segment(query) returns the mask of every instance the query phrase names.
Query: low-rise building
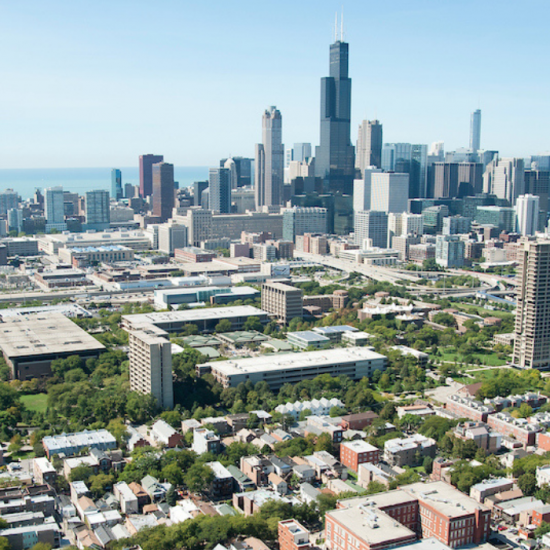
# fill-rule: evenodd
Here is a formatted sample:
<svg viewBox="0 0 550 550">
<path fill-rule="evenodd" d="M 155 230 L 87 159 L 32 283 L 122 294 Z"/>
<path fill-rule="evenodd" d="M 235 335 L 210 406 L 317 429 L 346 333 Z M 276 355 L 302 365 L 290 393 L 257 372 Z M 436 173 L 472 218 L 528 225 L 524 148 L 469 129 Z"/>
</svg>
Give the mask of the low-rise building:
<svg viewBox="0 0 550 550">
<path fill-rule="evenodd" d="M 355 441 L 343 442 L 340 446 L 340 462 L 355 472 L 358 472 L 359 465 L 365 463 L 378 463 L 380 458 L 380 450 L 376 447 L 364 441 L 359 440 Z"/>
<path fill-rule="evenodd" d="M 183 440 L 183 436 L 177 432 L 174 428 L 164 421 L 160 419 L 154 423 L 151 429 L 151 435 L 157 442 L 167 447 L 174 448 L 182 445 Z"/>
<path fill-rule="evenodd" d="M 211 430 L 204 428 L 195 429 L 193 433 L 193 442 L 192 447 L 193 451 L 199 455 L 206 453 L 219 454 L 221 451 L 221 439 Z"/>
<path fill-rule="evenodd" d="M 477 502 L 483 503 L 486 497 L 499 493 L 513 489 L 514 482 L 505 478 L 496 478 L 494 479 L 489 479 L 477 484 L 473 485 L 470 490 L 470 497 L 474 498 Z"/>
<path fill-rule="evenodd" d="M 405 466 L 411 466 L 421 463 L 425 457 L 435 458 L 437 445 L 435 440 L 418 434 L 415 434 L 409 437 L 393 439 L 385 442 L 384 447 L 384 459 L 389 465 L 402 467 Z"/>
<path fill-rule="evenodd" d="M 211 497 L 216 499 L 220 498 L 227 499 L 234 493 L 234 478 L 230 471 L 218 461 L 207 463 L 206 464 L 214 472 L 214 478 L 210 487 L 209 490 Z"/>
<path fill-rule="evenodd" d="M 117 445 L 115 437 L 105 429 L 79 432 L 77 433 L 63 434 L 55 436 L 47 436 L 43 438 L 42 443 L 48 458 L 50 458 L 54 455 L 64 454 L 66 456 L 73 456 L 80 453 L 85 448 L 96 448 L 102 450 L 116 449 Z"/>
<path fill-rule="evenodd" d="M 456 426 L 453 432 L 454 436 L 465 441 L 469 440 L 474 441 L 477 446 L 485 450 L 490 454 L 497 452 L 502 447 L 502 436 L 500 433 L 491 431 L 487 424 L 480 422 L 465 422 Z"/>
<path fill-rule="evenodd" d="M 57 473 L 55 469 L 48 459 L 44 457 L 33 459 L 33 474 L 35 483 L 42 484 L 48 484 L 53 486 L 55 484 L 57 477 Z"/>
<path fill-rule="evenodd" d="M 344 430 L 362 430 L 366 427 L 370 426 L 378 417 L 376 413 L 372 411 L 366 411 L 362 413 L 357 413 L 344 416 L 343 415 L 341 424 Z"/>
</svg>

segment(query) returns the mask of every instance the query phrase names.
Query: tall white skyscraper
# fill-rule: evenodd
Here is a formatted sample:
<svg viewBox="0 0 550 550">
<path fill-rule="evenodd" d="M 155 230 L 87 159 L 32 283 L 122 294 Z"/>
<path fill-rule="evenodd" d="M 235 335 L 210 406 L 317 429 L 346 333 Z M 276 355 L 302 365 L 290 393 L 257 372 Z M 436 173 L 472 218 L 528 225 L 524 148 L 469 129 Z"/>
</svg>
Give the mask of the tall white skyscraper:
<svg viewBox="0 0 550 550">
<path fill-rule="evenodd" d="M 371 209 L 371 198 L 372 186 L 371 182 L 373 173 L 379 173 L 383 171 L 378 168 L 369 168 L 362 171 L 363 179 L 354 179 L 353 200 L 353 206 L 354 212 L 369 210 Z"/>
<path fill-rule="evenodd" d="M 389 213 L 401 213 L 408 210 L 409 187 L 409 174 L 399 173 L 394 173 L 376 172 L 371 174 L 371 194 L 370 209 L 377 211 Z"/>
<path fill-rule="evenodd" d="M 237 167 L 235 162 L 232 158 L 228 158 L 225 162 L 223 167 L 229 170 L 230 172 L 231 184 L 231 189 L 237 189 L 238 185 L 238 176 Z"/>
<path fill-rule="evenodd" d="M 388 215 L 384 212 L 380 212 L 372 211 L 365 211 L 355 212 L 354 221 L 355 242 L 362 246 L 365 240 L 370 240 L 372 247 L 387 248 L 388 240 Z"/>
<path fill-rule="evenodd" d="M 535 234 L 538 228 L 540 203 L 539 196 L 527 194 L 518 197 L 516 203 L 516 215 L 518 232 L 522 235 L 526 236 Z"/>
<path fill-rule="evenodd" d="M 470 135 L 469 148 L 474 152 L 475 152 L 482 148 L 480 147 L 481 125 L 481 110 L 478 109 L 471 114 L 470 129 Z"/>
<path fill-rule="evenodd" d="M 262 120 L 262 144 L 257 144 L 255 154 L 255 186 L 256 208 L 260 209 L 264 206 L 278 206 L 282 204 L 283 200 L 284 156 L 284 146 L 282 142 L 282 117 L 280 112 L 274 105 L 264 112 Z"/>
</svg>

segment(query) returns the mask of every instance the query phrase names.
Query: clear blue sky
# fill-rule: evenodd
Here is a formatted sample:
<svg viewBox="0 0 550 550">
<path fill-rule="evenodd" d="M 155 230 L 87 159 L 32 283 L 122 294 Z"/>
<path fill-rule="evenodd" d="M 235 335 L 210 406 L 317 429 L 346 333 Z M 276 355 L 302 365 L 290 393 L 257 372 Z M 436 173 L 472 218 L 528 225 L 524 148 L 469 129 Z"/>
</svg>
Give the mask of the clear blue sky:
<svg viewBox="0 0 550 550">
<path fill-rule="evenodd" d="M 220 157 L 231 154 L 250 156 L 261 137 L 261 114 L 269 104 L 282 110 L 284 143 L 307 141 L 317 144 L 319 131 L 319 78 L 328 74 L 328 49 L 333 37 L 334 16 L 343 3 L 323 0 L 236 1 L 104 0 L 0 1 L 0 168 L 134 166 L 140 153 L 163 153 L 166 160 L 182 166 L 216 165 Z M 443 140 L 447 150 L 468 145 L 469 113 L 478 107 L 483 110 L 482 147 L 499 150 L 503 156 L 525 156 L 550 149 L 549 58 L 548 24 L 550 9 L 549 0 L 429 0 L 357 1 L 344 3 L 345 38 L 350 44 L 350 70 L 353 81 L 353 112 L 352 139 L 355 143 L 358 122 L 365 118 L 378 118 L 384 124 L 384 141 L 427 143 Z"/>
</svg>

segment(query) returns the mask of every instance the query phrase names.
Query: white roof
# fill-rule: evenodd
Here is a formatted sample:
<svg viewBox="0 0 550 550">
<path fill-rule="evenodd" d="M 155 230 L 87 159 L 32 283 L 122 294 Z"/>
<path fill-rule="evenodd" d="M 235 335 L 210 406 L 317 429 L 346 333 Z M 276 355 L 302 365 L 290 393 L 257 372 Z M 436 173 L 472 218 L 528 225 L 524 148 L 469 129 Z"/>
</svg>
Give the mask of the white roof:
<svg viewBox="0 0 550 550">
<path fill-rule="evenodd" d="M 365 441 L 358 440 L 354 441 L 344 442 L 340 445 L 352 450 L 357 453 L 370 452 L 378 451 L 378 448 L 372 445 Z"/>
</svg>

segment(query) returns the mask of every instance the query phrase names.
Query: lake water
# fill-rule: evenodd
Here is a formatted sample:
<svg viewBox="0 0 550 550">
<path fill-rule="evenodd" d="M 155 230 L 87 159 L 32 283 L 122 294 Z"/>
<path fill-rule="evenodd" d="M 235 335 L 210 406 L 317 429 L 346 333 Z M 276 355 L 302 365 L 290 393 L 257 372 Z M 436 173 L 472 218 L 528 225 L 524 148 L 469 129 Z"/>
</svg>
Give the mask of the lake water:
<svg viewBox="0 0 550 550">
<path fill-rule="evenodd" d="M 59 168 L 57 169 L 0 169 L 0 190 L 11 188 L 17 191 L 23 199 L 32 197 L 36 188 L 44 189 L 49 187 L 61 185 L 65 190 L 82 194 L 89 190 L 104 189 L 111 191 L 111 168 Z M 190 185 L 195 181 L 208 180 L 208 167 L 179 167 L 175 166 L 175 180 L 179 182 L 180 189 Z M 139 184 L 139 167 L 121 167 L 123 188 L 125 183 Z"/>
</svg>

